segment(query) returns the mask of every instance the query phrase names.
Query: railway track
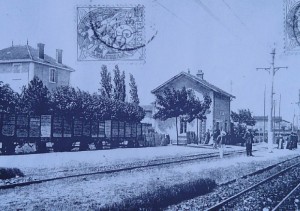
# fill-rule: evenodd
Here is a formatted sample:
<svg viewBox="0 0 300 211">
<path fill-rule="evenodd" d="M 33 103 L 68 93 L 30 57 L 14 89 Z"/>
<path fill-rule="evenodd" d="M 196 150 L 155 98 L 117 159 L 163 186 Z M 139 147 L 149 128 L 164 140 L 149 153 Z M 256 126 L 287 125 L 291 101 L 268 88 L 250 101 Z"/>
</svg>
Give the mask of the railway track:
<svg viewBox="0 0 300 211">
<path fill-rule="evenodd" d="M 118 168 L 106 170 L 102 170 L 88 173 L 84 173 L 71 175 L 55 177 L 51 178 L 41 179 L 29 181 L 10 184 L 0 186 L 0 190 L 3 189 L 9 189 L 17 187 L 27 186 L 29 185 L 52 181 L 65 179 L 84 176 L 97 175 L 115 173 L 119 172 L 128 171 L 145 168 L 161 166 L 167 165 L 187 162 L 199 160 L 211 159 L 215 158 L 219 158 L 220 156 L 219 152 L 213 152 L 211 153 L 201 154 L 197 154 L 185 156 L 183 156 L 180 158 L 168 158 L 153 160 L 150 161 L 146 164 L 140 164 L 131 166 L 127 166 L 131 164 L 129 164 L 125 167 Z M 225 156 L 227 157 L 235 155 L 244 154 L 246 150 L 237 150 L 239 151 L 227 152 L 224 153 L 224 158 Z M 255 151 L 257 150 L 252 150 Z"/>
<path fill-rule="evenodd" d="M 272 211 L 276 211 L 293 210 L 299 210 L 300 208 L 300 202 L 299 198 L 300 190 L 300 181 L 297 186 L 288 193 L 272 210 Z"/>
<path fill-rule="evenodd" d="M 290 189 L 292 185 L 287 185 L 288 181 L 283 181 L 286 177 L 286 175 L 293 176 L 293 173 L 297 174 L 296 173 L 300 174 L 300 162 L 299 162 L 282 170 L 251 186 L 228 198 L 218 203 L 213 206 L 206 209 L 207 211 L 224 210 L 241 210 L 241 203 L 251 199 L 253 203 L 257 203 L 257 206 L 255 210 L 261 210 L 264 208 L 268 208 L 265 210 L 291 210 L 289 209 L 281 209 L 281 208 L 287 200 L 294 192 L 298 191 L 300 194 L 300 186 L 299 179 L 296 185 L 293 185 L 294 188 L 287 194 L 286 192 Z M 273 187 L 275 189 L 268 193 L 264 193 L 264 190 L 267 188 L 262 186 L 267 186 L 269 183 L 272 190 Z M 282 188 L 278 188 L 277 190 L 273 184 L 281 184 L 277 181 L 282 181 Z M 252 194 L 258 190 L 261 190 L 263 193 L 263 197 L 261 195 L 253 196 L 256 194 Z M 268 198 L 267 200 L 262 202 L 263 198 Z M 293 172 L 289 175 L 290 171 L 292 171 L 294 170 L 297 172 Z M 290 180 L 290 181 L 294 181 L 295 178 Z M 267 194 L 271 194 L 270 198 Z M 280 200 L 277 200 L 279 196 Z M 251 208 L 248 210 L 254 210 Z"/>
</svg>

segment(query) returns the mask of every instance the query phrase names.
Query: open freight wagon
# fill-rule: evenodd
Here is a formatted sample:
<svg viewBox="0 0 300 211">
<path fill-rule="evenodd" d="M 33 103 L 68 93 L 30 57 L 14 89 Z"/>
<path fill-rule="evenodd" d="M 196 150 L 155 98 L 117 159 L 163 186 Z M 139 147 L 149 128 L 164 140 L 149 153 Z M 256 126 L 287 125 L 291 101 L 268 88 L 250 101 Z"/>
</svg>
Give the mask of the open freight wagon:
<svg viewBox="0 0 300 211">
<path fill-rule="evenodd" d="M 97 149 L 123 147 L 133 147 L 146 146 L 147 144 L 143 134 L 150 128 L 150 124 L 146 124 L 131 122 L 122 122 L 114 120 L 93 120 L 82 117 L 73 117 L 69 118 L 61 116 L 49 115 L 31 116 L 24 114 L 10 114 L 2 113 L 0 116 L 0 136 L 1 150 L 2 154 L 14 154 L 16 146 L 22 147 L 25 144 L 30 144 L 35 146 L 37 152 L 41 153 L 49 151 L 49 147 L 50 145 L 53 151 L 70 151 L 77 147 L 80 150 L 88 150 L 92 144 L 96 150 Z"/>
</svg>

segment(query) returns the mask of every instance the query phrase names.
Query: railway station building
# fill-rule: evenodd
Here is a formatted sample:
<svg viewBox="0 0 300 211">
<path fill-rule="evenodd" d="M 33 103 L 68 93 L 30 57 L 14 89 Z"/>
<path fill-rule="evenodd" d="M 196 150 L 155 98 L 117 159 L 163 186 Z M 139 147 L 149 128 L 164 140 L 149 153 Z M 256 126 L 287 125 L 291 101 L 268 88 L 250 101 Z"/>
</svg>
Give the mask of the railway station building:
<svg viewBox="0 0 300 211">
<path fill-rule="evenodd" d="M 10 47 L 0 50 L 0 81 L 9 84 L 11 88 L 15 91 L 20 92 L 23 85 L 27 85 L 36 75 L 50 91 L 55 88 L 62 85 L 66 86 L 70 84 L 70 76 L 75 70 L 68 66 L 63 63 L 63 54 L 61 49 L 56 49 L 56 59 L 53 58 L 45 54 L 45 44 L 39 42 L 36 49 L 28 45 L 13 45 Z"/>
<path fill-rule="evenodd" d="M 200 69 L 195 76 L 190 73 L 181 72 L 160 85 L 156 88 L 152 90 L 152 94 L 162 93 L 165 88 L 176 89 L 181 89 L 184 87 L 187 89 L 192 89 L 197 97 L 202 100 L 206 94 L 211 98 L 212 102 L 209 110 L 206 115 L 208 119 L 201 121 L 196 119 L 189 123 L 182 120 L 182 118 L 179 118 L 178 131 L 178 144 L 197 143 L 203 143 L 205 131 L 206 133 L 209 129 L 210 132 L 217 128 L 224 131 L 229 132 L 231 127 L 230 120 L 230 106 L 231 100 L 236 97 L 208 82 L 204 78 L 204 74 Z M 176 129 L 175 118 L 164 121 L 156 120 L 152 119 L 152 124 L 156 131 L 162 133 L 169 135 L 172 143 L 177 143 L 177 138 Z M 152 114 L 156 113 L 155 106 L 154 104 Z"/>
</svg>

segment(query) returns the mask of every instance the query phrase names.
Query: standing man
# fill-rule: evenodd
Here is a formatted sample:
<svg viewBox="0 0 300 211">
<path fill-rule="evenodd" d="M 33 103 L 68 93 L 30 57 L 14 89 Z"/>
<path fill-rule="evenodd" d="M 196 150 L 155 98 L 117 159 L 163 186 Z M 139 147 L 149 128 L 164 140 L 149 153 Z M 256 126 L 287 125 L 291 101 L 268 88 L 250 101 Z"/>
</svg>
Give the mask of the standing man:
<svg viewBox="0 0 300 211">
<path fill-rule="evenodd" d="M 246 150 L 247 156 L 253 156 L 252 153 L 252 149 L 253 137 L 252 133 L 250 129 L 247 129 L 247 130 L 244 136 L 245 141 L 246 145 Z"/>
<path fill-rule="evenodd" d="M 220 153 L 220 158 L 223 158 L 224 152 L 224 147 L 226 135 L 226 132 L 222 129 L 221 133 L 218 138 L 219 141 L 218 142 Z"/>
<path fill-rule="evenodd" d="M 208 129 L 206 133 L 205 134 L 205 139 L 204 144 L 208 144 L 210 140 L 210 136 L 211 137 L 209 129 Z"/>
<path fill-rule="evenodd" d="M 213 142 L 214 140 L 213 148 L 217 149 L 218 144 L 218 140 L 217 140 L 220 134 L 220 131 L 217 127 L 213 133 Z"/>
</svg>

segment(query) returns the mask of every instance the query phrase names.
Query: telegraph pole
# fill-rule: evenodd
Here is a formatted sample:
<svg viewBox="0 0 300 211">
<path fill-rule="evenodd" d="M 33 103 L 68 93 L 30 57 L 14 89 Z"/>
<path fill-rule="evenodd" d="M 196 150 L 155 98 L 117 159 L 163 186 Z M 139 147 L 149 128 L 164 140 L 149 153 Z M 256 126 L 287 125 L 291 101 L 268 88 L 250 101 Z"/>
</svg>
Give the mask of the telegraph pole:
<svg viewBox="0 0 300 211">
<path fill-rule="evenodd" d="M 273 137 L 272 124 L 273 103 L 274 85 L 274 77 L 277 71 L 281 69 L 286 69 L 289 67 L 275 67 L 275 55 L 276 53 L 275 48 L 274 48 L 271 53 L 272 58 L 271 67 L 265 68 L 255 68 L 258 70 L 267 70 L 270 76 L 270 87 L 271 85 L 270 92 L 270 109 L 268 117 L 268 151 L 271 152 L 272 152 L 273 145 L 274 141 Z"/>
<path fill-rule="evenodd" d="M 276 100 L 274 100 L 274 101 L 273 108 L 274 106 L 273 112 L 274 110 L 273 117 L 273 140 L 275 140 L 276 136 Z"/>
<path fill-rule="evenodd" d="M 282 122 L 281 113 L 281 95 L 280 93 L 279 104 L 279 138 L 281 135 L 281 120 Z"/>
<path fill-rule="evenodd" d="M 263 142 L 265 142 L 265 129 L 266 131 L 265 124 L 265 117 L 266 119 L 265 111 L 265 107 L 266 101 L 265 103 L 266 99 L 266 86 L 265 84 L 264 95 L 264 110 L 263 125 Z"/>
</svg>

